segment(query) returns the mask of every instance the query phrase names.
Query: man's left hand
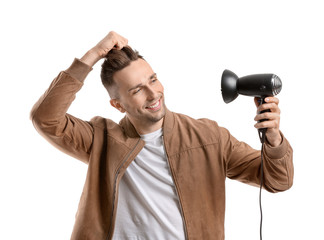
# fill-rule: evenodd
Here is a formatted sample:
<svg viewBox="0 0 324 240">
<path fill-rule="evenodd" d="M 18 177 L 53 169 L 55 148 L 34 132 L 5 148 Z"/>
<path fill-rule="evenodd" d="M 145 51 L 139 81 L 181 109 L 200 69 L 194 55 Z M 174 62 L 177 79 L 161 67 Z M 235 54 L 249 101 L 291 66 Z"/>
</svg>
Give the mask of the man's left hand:
<svg viewBox="0 0 324 240">
<path fill-rule="evenodd" d="M 282 140 L 282 138 L 279 130 L 280 120 L 280 110 L 278 106 L 279 102 L 279 99 L 275 97 L 268 97 L 266 98 L 265 99 L 265 103 L 260 105 L 261 104 L 257 101 L 261 98 L 255 98 L 254 100 L 257 107 L 257 114 L 255 118 L 254 119 L 255 121 L 259 121 L 263 119 L 268 119 L 265 121 L 256 123 L 254 126 L 258 129 L 261 128 L 267 128 L 266 134 L 266 138 L 269 143 L 274 147 L 279 146 Z M 265 110 L 270 110 L 270 112 L 266 112 L 262 113 L 260 112 Z"/>
</svg>

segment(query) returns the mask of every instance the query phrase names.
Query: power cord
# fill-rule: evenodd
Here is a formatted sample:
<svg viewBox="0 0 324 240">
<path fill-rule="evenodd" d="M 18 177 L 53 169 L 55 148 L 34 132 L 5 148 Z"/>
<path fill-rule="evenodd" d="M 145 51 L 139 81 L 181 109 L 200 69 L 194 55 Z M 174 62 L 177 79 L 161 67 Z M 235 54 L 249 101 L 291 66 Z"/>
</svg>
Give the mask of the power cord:
<svg viewBox="0 0 324 240">
<path fill-rule="evenodd" d="M 263 152 L 265 139 L 265 135 L 266 129 L 260 129 L 259 131 L 259 135 L 261 143 L 261 161 L 260 172 L 261 170 L 260 183 L 259 199 L 260 213 L 260 240 L 262 240 L 262 229 L 263 217 L 261 196 L 263 183 Z"/>
</svg>

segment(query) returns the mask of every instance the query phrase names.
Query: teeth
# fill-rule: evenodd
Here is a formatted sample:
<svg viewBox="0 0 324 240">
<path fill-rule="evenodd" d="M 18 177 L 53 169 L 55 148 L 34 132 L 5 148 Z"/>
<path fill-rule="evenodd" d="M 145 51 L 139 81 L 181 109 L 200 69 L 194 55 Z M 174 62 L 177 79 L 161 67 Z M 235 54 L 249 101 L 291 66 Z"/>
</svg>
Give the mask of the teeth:
<svg viewBox="0 0 324 240">
<path fill-rule="evenodd" d="M 159 101 L 158 101 L 153 105 L 152 105 L 147 108 L 152 108 L 150 109 L 155 108 L 159 105 Z"/>
</svg>

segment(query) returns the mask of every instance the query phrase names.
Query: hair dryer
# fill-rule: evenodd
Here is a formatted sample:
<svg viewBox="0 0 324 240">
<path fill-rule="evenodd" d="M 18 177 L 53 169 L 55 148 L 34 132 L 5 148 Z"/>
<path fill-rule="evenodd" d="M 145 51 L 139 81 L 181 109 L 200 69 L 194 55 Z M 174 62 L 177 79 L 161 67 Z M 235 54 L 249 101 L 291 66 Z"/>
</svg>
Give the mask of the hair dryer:
<svg viewBox="0 0 324 240">
<path fill-rule="evenodd" d="M 236 74 L 228 70 L 224 70 L 222 76 L 221 82 L 221 86 L 222 96 L 225 103 L 229 103 L 236 99 L 239 94 L 256 97 L 260 97 L 261 101 L 260 104 L 263 104 L 266 97 L 276 95 L 280 92 L 282 87 L 282 83 L 279 77 L 274 74 L 258 74 L 250 75 L 243 77 L 239 78 Z M 260 141 L 264 143 L 266 128 L 258 129 L 259 133 Z M 262 113 L 268 111 L 268 110 L 262 111 Z M 265 121 L 265 119 L 260 121 Z"/>
</svg>

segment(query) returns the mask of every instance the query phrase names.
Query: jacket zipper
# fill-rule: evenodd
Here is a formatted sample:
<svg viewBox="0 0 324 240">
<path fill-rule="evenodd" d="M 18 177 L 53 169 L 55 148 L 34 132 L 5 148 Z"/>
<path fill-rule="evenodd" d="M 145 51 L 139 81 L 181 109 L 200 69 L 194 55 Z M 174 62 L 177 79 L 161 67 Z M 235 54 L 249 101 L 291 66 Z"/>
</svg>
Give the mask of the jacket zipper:
<svg viewBox="0 0 324 240">
<path fill-rule="evenodd" d="M 113 192 L 112 211 L 110 219 L 110 224 L 108 232 L 107 239 L 106 237 L 107 240 L 112 239 L 112 231 L 113 217 L 116 203 L 115 205 L 115 202 L 116 194 L 117 180 L 120 170 L 124 165 L 127 160 L 128 160 L 130 156 L 134 151 L 137 147 L 141 140 L 140 138 L 134 147 L 129 153 L 126 157 L 121 165 L 118 169 L 115 175 L 114 182 Z"/>
<path fill-rule="evenodd" d="M 184 230 L 185 234 L 185 239 L 189 239 L 188 236 L 187 230 L 186 223 L 185 219 L 182 205 L 178 190 L 178 189 L 174 176 L 173 169 L 172 171 L 171 167 L 167 151 L 166 150 L 164 139 L 163 135 L 162 137 L 163 141 L 163 147 L 166 154 L 166 156 L 170 171 L 171 171 L 171 175 L 175 186 L 176 192 L 179 202 L 180 210 L 183 221 Z"/>
</svg>

